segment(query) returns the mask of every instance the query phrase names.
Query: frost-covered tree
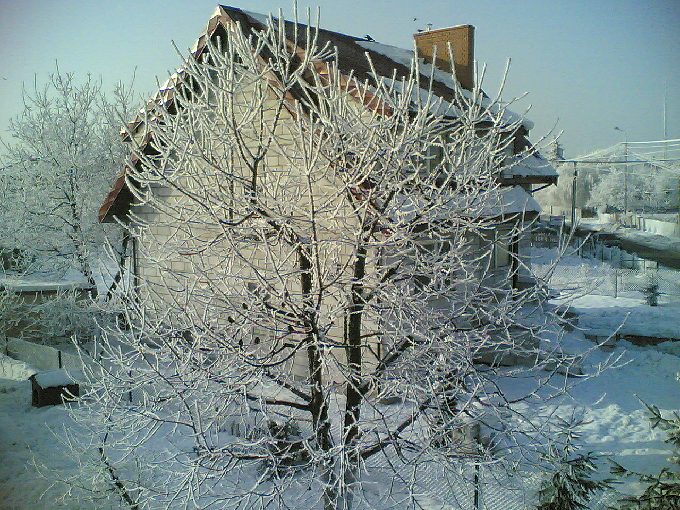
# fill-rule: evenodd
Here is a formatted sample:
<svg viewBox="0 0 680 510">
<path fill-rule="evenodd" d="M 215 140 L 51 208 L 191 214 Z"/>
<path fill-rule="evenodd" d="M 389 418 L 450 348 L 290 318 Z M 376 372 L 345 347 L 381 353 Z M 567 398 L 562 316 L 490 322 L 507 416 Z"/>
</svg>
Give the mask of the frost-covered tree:
<svg viewBox="0 0 680 510">
<path fill-rule="evenodd" d="M 544 481 L 539 492 L 539 503 L 536 510 L 585 510 L 589 508 L 588 503 L 597 492 L 609 488 L 612 480 L 597 479 L 597 463 L 599 456 L 592 452 L 580 453 L 580 448 L 577 442 L 579 437 L 578 430 L 580 423 L 574 421 L 570 422 L 562 422 L 563 429 L 556 435 L 556 442 L 550 446 L 547 460 L 556 467 Z"/>
<path fill-rule="evenodd" d="M 651 173 L 650 178 L 646 179 L 645 197 L 646 201 L 645 205 L 647 209 L 677 209 L 680 205 L 679 199 L 680 187 L 680 168 L 672 168 L 674 169 L 663 170 L 659 169 Z"/>
<path fill-rule="evenodd" d="M 667 436 L 666 441 L 672 448 L 672 453 L 668 460 L 673 464 L 672 469 L 664 468 L 658 473 L 651 475 L 629 470 L 617 463 L 613 463 L 612 474 L 636 479 L 643 483 L 645 487 L 641 494 L 634 496 L 627 496 L 619 501 L 620 508 L 624 510 L 670 510 L 680 508 L 680 414 L 676 412 L 669 416 L 664 416 L 656 405 L 650 404 L 644 404 L 648 412 L 652 428 L 658 428 L 666 432 Z"/>
<path fill-rule="evenodd" d="M 106 234 L 116 230 L 97 223 L 97 210 L 112 180 L 125 158 L 125 150 L 119 135 L 118 115 L 129 115 L 130 94 L 122 87 L 117 87 L 111 101 L 105 97 L 100 81 L 89 76 L 80 82 L 73 74 L 63 73 L 57 70 L 44 85 L 34 84 L 32 90 L 24 90 L 24 111 L 10 122 L 8 137 L 3 143 L 2 169 L 0 173 L 0 194 L 4 203 L 0 215 L 4 227 L 0 233 L 0 247 L 11 250 L 18 248 L 36 256 L 42 264 L 49 259 L 52 265 L 76 267 L 92 282 L 92 253 L 103 245 Z"/>
<path fill-rule="evenodd" d="M 677 171 L 667 170 L 640 165 L 626 165 L 626 167 L 614 167 L 596 172 L 595 182 L 587 205 L 600 210 L 612 210 L 623 211 L 625 206 L 629 210 L 647 210 L 662 209 L 676 206 L 678 175 Z"/>
<path fill-rule="evenodd" d="M 624 170 L 613 168 L 602 174 L 591 191 L 591 195 L 587 205 L 603 211 L 612 209 L 622 211 L 624 210 L 624 202 L 629 208 L 633 206 L 633 196 L 634 186 L 630 175 L 626 177 Z M 628 178 L 627 184 L 623 181 Z"/>
<path fill-rule="evenodd" d="M 92 389 L 82 399 L 79 415 L 91 425 L 117 482 L 139 507 L 256 508 L 412 508 L 460 479 L 469 483 L 474 465 L 485 465 L 496 474 L 535 462 L 546 441 L 544 426 L 522 404 L 542 390 L 546 397 L 565 391 L 565 372 L 575 360 L 561 352 L 558 342 L 538 342 L 549 321 L 541 310 L 544 293 L 540 285 L 523 290 L 511 289 L 512 275 L 525 265 L 510 249 L 528 228 L 522 220 L 528 199 L 519 189 L 503 190 L 496 180 L 522 119 L 509 115 L 502 100 L 485 97 L 478 83 L 471 92 L 462 89 L 451 75 L 446 76 L 455 95 L 449 102 L 431 94 L 432 86 L 414 59 L 408 75 L 380 77 L 369 59 L 373 79 L 362 81 L 339 71 L 337 49 L 317 43 L 317 31 L 307 26 L 270 20 L 252 31 L 230 22 L 204 40 L 205 50 L 194 53 L 129 130 L 133 149 L 126 181 L 135 196 L 129 228 L 137 244 L 137 286 L 121 297 L 129 329 L 106 332 L 92 354 L 96 365 L 87 365 Z M 508 256 L 510 263 L 494 270 L 493 259 Z M 517 377 L 523 378 L 522 390 L 507 390 Z M 505 366 L 512 360 L 524 362 L 523 366 Z"/>
</svg>

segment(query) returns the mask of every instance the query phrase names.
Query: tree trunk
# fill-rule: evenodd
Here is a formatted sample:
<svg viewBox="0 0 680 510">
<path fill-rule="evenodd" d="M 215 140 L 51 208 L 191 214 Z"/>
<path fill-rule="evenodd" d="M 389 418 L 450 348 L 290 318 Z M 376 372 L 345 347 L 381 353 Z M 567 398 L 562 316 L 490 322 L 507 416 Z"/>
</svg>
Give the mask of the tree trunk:
<svg viewBox="0 0 680 510">
<path fill-rule="evenodd" d="M 365 246 L 360 246 L 357 252 L 353 276 L 354 282 L 351 288 L 351 307 L 349 313 L 346 339 L 347 349 L 347 359 L 349 374 L 349 378 L 346 388 L 346 405 L 343 428 L 344 453 L 346 458 L 343 469 L 343 486 L 346 493 L 345 497 L 347 508 L 351 507 L 351 491 L 358 478 L 360 456 L 357 443 L 360 436 L 359 422 L 362 402 L 364 398 L 365 390 L 362 377 L 362 354 L 361 337 L 362 316 L 364 308 L 363 281 L 366 269 L 366 250 Z"/>
<path fill-rule="evenodd" d="M 299 251 L 301 275 L 301 289 L 305 310 L 305 320 L 307 331 L 305 341 L 307 345 L 307 351 L 311 400 L 309 406 L 312 417 L 312 424 L 318 448 L 322 451 L 322 479 L 325 485 L 323 497 L 325 510 L 335 510 L 337 499 L 337 478 L 335 472 L 335 463 L 330 453 L 332 446 L 331 426 L 328 414 L 328 404 L 323 391 L 323 385 L 322 362 L 317 343 L 318 335 L 318 330 L 313 311 L 311 261 L 309 255 L 301 247 Z"/>
</svg>

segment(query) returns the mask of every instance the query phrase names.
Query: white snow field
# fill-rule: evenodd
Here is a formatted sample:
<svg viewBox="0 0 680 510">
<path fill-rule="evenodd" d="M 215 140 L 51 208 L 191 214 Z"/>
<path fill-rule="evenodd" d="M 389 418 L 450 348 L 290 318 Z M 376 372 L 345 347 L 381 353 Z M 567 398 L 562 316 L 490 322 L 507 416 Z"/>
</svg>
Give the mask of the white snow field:
<svg viewBox="0 0 680 510">
<path fill-rule="evenodd" d="M 656 405 L 665 413 L 680 409 L 680 383 L 677 379 L 680 368 L 680 343 L 666 343 L 653 347 L 638 347 L 622 341 L 613 349 L 613 354 L 621 354 L 626 362 L 619 368 L 606 371 L 597 378 L 577 384 L 572 394 L 573 399 L 564 398 L 561 402 L 526 404 L 527 412 L 548 414 L 556 412 L 567 419 L 573 414 L 584 419 L 581 441 L 585 451 L 594 451 L 610 456 L 628 468 L 653 473 L 665 465 L 670 452 L 661 432 L 651 429 L 639 399 Z M 79 462 L 68 457 L 68 450 L 52 435 L 66 426 L 72 430 L 75 426 L 64 406 L 31 407 L 29 377 L 34 371 L 25 364 L 2 356 L 0 364 L 0 510 L 35 510 L 56 508 L 90 509 L 92 504 L 78 503 L 73 496 L 61 497 L 66 487 L 57 483 L 61 479 L 78 474 Z M 592 342 L 584 339 L 581 333 L 573 332 L 563 340 L 570 350 L 592 348 Z M 588 371 L 604 360 L 609 353 L 595 351 L 583 368 Z M 110 499 L 98 501 L 97 508 L 120 508 L 117 498 L 110 493 Z M 436 503 L 429 508 L 440 508 Z"/>
<path fill-rule="evenodd" d="M 37 371 L 25 363 L 0 354 L 0 510 L 37 510 L 57 508 L 92 510 L 90 506 L 81 506 L 67 498 L 62 498 L 66 489 L 57 483 L 60 476 L 71 475 L 78 472 L 78 464 L 76 460 L 69 458 L 62 445 L 54 436 L 63 427 L 73 427 L 65 406 L 49 406 L 37 408 L 31 406 L 31 385 L 28 378 Z M 99 508 L 119 508 L 118 502 L 113 500 L 108 505 L 104 500 Z"/>
<path fill-rule="evenodd" d="M 610 457 L 630 469 L 653 473 L 666 466 L 670 451 L 663 432 L 651 429 L 641 401 L 656 404 L 664 414 L 680 409 L 680 342 L 666 342 L 653 346 L 637 346 L 622 340 L 604 349 L 596 348 L 580 365 L 584 373 L 593 372 L 611 356 L 620 356 L 617 368 L 607 370 L 595 379 L 570 378 L 575 384 L 570 396 L 546 403 L 538 394 L 535 401 L 521 404 L 529 414 L 556 414 L 566 419 L 575 416 L 583 420 L 580 442 L 584 452 L 591 451 Z M 57 481 L 79 474 L 79 464 L 53 435 L 65 427 L 77 434 L 78 429 L 64 406 L 31 407 L 30 383 L 27 379 L 36 371 L 29 364 L 0 355 L 0 510 L 34 510 L 58 508 L 92 510 L 92 503 L 79 503 L 76 496 L 80 491 L 90 489 L 83 478 L 84 489 L 73 488 L 73 494 L 62 497 L 66 488 Z M 627 331 L 632 334 L 677 335 L 680 322 L 680 304 L 663 302 L 657 307 L 648 306 L 639 292 L 617 298 L 564 291 L 553 303 L 559 305 L 570 304 L 572 310 L 578 314 L 577 327 L 562 338 L 562 348 L 571 353 L 585 352 L 596 345 L 584 335 L 596 332 L 602 337 L 611 334 L 625 321 L 619 332 Z M 119 499 L 111 491 L 96 503 L 96 509 L 121 508 Z M 593 272 L 600 263 L 567 256 L 561 264 L 580 265 L 586 263 Z M 604 509 L 606 504 L 616 505 L 612 495 L 593 502 L 592 509 Z M 453 508 L 428 499 L 422 499 L 423 508 Z M 522 384 L 531 385 L 532 381 L 513 380 L 508 392 L 521 391 Z M 551 255 L 543 251 L 538 261 L 546 264 Z M 512 509 L 533 508 L 528 500 L 522 507 L 514 503 Z M 607 476 L 607 466 L 603 463 L 600 476 Z M 635 485 L 627 485 L 624 490 L 635 490 Z"/>
</svg>

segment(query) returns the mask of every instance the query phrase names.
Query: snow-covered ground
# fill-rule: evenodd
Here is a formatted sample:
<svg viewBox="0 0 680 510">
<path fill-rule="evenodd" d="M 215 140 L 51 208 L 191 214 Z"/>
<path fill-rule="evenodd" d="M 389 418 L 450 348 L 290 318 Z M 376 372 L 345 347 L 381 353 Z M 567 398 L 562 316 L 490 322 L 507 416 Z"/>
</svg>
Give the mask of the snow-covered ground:
<svg viewBox="0 0 680 510">
<path fill-rule="evenodd" d="M 680 302 L 662 302 L 656 307 L 648 306 L 642 297 L 618 297 L 594 295 L 591 294 L 574 298 L 565 298 L 553 300 L 554 303 L 569 303 L 570 310 L 578 314 L 578 327 L 585 333 L 596 336 L 610 336 L 615 330 L 622 336 L 629 335 L 659 338 L 678 339 L 680 344 Z"/>
<path fill-rule="evenodd" d="M 657 430 L 652 430 L 642 402 L 652 403 L 658 406 L 664 414 L 680 409 L 680 343 L 668 342 L 653 346 L 640 347 L 625 341 L 620 341 L 611 349 L 595 349 L 581 365 L 583 373 L 595 373 L 599 365 L 613 358 L 619 358 L 615 368 L 607 369 L 596 378 L 571 378 L 575 385 L 569 396 L 551 404 L 522 404 L 528 412 L 549 414 L 554 412 L 565 419 L 575 416 L 583 421 L 580 441 L 585 451 L 597 452 L 614 459 L 628 468 L 650 473 L 658 472 L 661 467 L 668 465 L 666 459 L 672 450 L 663 442 L 665 435 Z M 572 352 L 583 352 L 594 345 L 592 341 L 585 339 L 582 333 L 575 331 L 563 337 L 563 347 Z"/>
<path fill-rule="evenodd" d="M 610 456 L 626 467 L 652 473 L 664 466 L 670 451 L 661 432 L 651 429 L 640 400 L 655 404 L 664 412 L 680 409 L 680 383 L 677 379 L 680 368 L 680 343 L 667 343 L 652 347 L 637 347 L 622 341 L 612 353 L 595 351 L 583 366 L 585 372 L 592 370 L 610 354 L 622 355 L 622 366 L 605 372 L 597 378 L 577 383 L 572 393 L 573 399 L 564 398 L 559 404 L 522 404 L 530 412 L 547 414 L 555 412 L 566 418 L 574 414 L 584 420 L 581 441 L 586 451 L 594 451 Z M 63 427 L 75 427 L 64 406 L 37 408 L 30 405 L 30 383 L 26 380 L 34 371 L 25 364 L 2 357 L 0 361 L 0 475 L 0 509 L 35 510 L 62 507 L 72 509 L 88 508 L 67 497 L 63 502 L 57 499 L 64 491 L 64 485 L 52 486 L 56 476 L 67 477 L 77 474 L 79 467 L 77 462 L 67 456 L 63 445 L 57 441 L 50 430 L 58 431 Z M 563 340 L 569 350 L 584 350 L 594 345 L 579 332 L 572 332 Z M 110 502 L 102 501 L 97 508 L 118 508 L 113 494 Z M 49 476 L 43 479 L 38 471 L 44 472 Z"/>
<path fill-rule="evenodd" d="M 666 465 L 670 450 L 661 431 L 651 429 L 641 401 L 656 404 L 664 414 L 680 409 L 680 342 L 667 342 L 654 346 L 639 347 L 620 340 L 611 348 L 594 350 L 581 365 L 583 373 L 595 372 L 610 356 L 619 357 L 618 367 L 607 370 L 595 379 L 571 378 L 575 383 L 571 396 L 547 403 L 539 398 L 534 402 L 519 404 L 523 411 L 537 415 L 554 413 L 565 418 L 576 416 L 583 420 L 581 441 L 585 451 L 593 451 L 612 458 L 630 469 L 652 473 Z M 78 473 L 78 463 L 67 455 L 62 444 L 55 439 L 50 429 L 58 431 L 64 427 L 77 430 L 64 406 L 38 408 L 31 407 L 29 376 L 36 372 L 28 364 L 0 355 L 0 509 L 34 510 L 64 507 L 69 509 L 92 508 L 75 502 L 75 498 L 58 499 L 65 487 L 55 483 L 58 477 L 68 477 Z M 680 322 L 680 304 L 661 303 L 659 307 L 648 307 L 640 293 L 630 293 L 621 298 L 571 292 L 569 287 L 563 287 L 563 293 L 552 302 L 557 305 L 568 303 L 579 316 L 578 327 L 563 337 L 563 347 L 572 354 L 593 349 L 594 343 L 584 335 L 595 330 L 602 335 L 613 333 L 626 318 L 622 329 L 631 333 L 677 335 Z M 598 271 L 598 262 L 569 256 L 560 263 L 576 267 L 586 263 L 592 271 Z M 99 501 L 97 508 L 119 508 L 116 497 L 112 494 L 110 499 Z M 550 253 L 542 251 L 536 259 L 545 264 L 550 261 Z M 522 391 L 521 383 L 514 381 L 516 391 Z M 38 472 L 44 472 L 48 478 L 42 478 Z M 602 477 L 607 474 L 603 465 Z"/>
<path fill-rule="evenodd" d="M 621 367 L 606 371 L 597 378 L 584 380 L 572 391 L 573 401 L 562 401 L 558 415 L 567 416 L 573 411 L 585 420 L 582 439 L 585 449 L 608 455 L 630 469 L 652 473 L 667 465 L 669 446 L 663 442 L 664 434 L 651 428 L 642 402 L 655 404 L 665 413 L 680 410 L 680 301 L 662 298 L 657 306 L 648 305 L 642 292 L 623 290 L 615 297 L 601 287 L 611 285 L 613 268 L 605 262 L 582 258 L 572 254 L 561 258 L 550 284 L 562 291 L 551 303 L 560 307 L 568 306 L 570 311 L 575 313 L 575 330 L 567 334 L 563 340 L 564 347 L 571 352 L 582 352 L 595 343 L 586 336 L 603 338 L 615 334 L 677 339 L 652 346 L 637 346 L 623 340 L 609 344 L 606 350 L 598 349 L 589 356 L 583 366 L 585 372 L 592 371 L 610 355 L 621 356 Z M 534 260 L 538 268 L 547 268 L 557 255 L 557 250 L 533 249 Z"/>
<path fill-rule="evenodd" d="M 668 269 L 658 272 L 635 272 L 624 282 L 620 274 L 629 272 L 614 268 L 609 263 L 580 257 L 572 253 L 562 257 L 557 266 L 552 268 L 558 250 L 541 248 L 532 248 L 532 264 L 536 273 L 547 277 L 551 287 L 559 292 L 559 296 L 551 302 L 560 306 L 567 306 L 578 315 L 577 324 L 584 333 L 597 336 L 607 336 L 617 331 L 621 336 L 630 335 L 674 339 L 680 339 L 680 296 L 675 294 L 680 288 L 680 271 Z M 662 292 L 658 299 L 658 306 L 648 306 L 644 292 L 638 290 L 627 290 L 631 287 L 642 289 L 651 276 L 659 284 Z M 632 280 L 639 280 L 636 285 L 627 285 Z M 548 277 L 549 271 L 554 269 L 553 273 Z M 663 291 L 674 292 L 669 295 Z"/>
<path fill-rule="evenodd" d="M 74 429 L 74 425 L 65 406 L 50 406 L 39 408 L 31 407 L 31 382 L 27 379 L 37 371 L 27 364 L 0 354 L 0 510 L 46 510 L 54 508 L 66 508 L 74 510 L 92 510 L 91 507 L 78 505 L 65 495 L 66 487 L 58 483 L 59 477 L 72 475 L 78 472 L 78 462 L 67 455 L 64 447 L 55 436 L 63 427 Z M 119 508 L 118 502 L 113 500 L 107 504 L 104 500 L 98 508 Z"/>
</svg>

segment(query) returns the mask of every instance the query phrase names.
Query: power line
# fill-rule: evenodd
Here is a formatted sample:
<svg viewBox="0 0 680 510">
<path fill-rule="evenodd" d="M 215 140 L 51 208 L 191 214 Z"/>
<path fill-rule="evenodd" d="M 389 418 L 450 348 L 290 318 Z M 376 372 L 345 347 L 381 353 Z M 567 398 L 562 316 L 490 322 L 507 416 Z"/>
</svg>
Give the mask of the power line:
<svg viewBox="0 0 680 510">
<path fill-rule="evenodd" d="M 653 165 L 654 163 L 661 162 L 680 162 L 680 158 L 666 159 L 656 159 L 647 159 L 633 160 L 629 159 L 625 160 L 612 160 L 594 159 L 590 160 L 586 159 L 563 159 L 556 162 L 558 163 L 576 163 L 599 164 L 639 164 L 641 163 Z"/>
</svg>

